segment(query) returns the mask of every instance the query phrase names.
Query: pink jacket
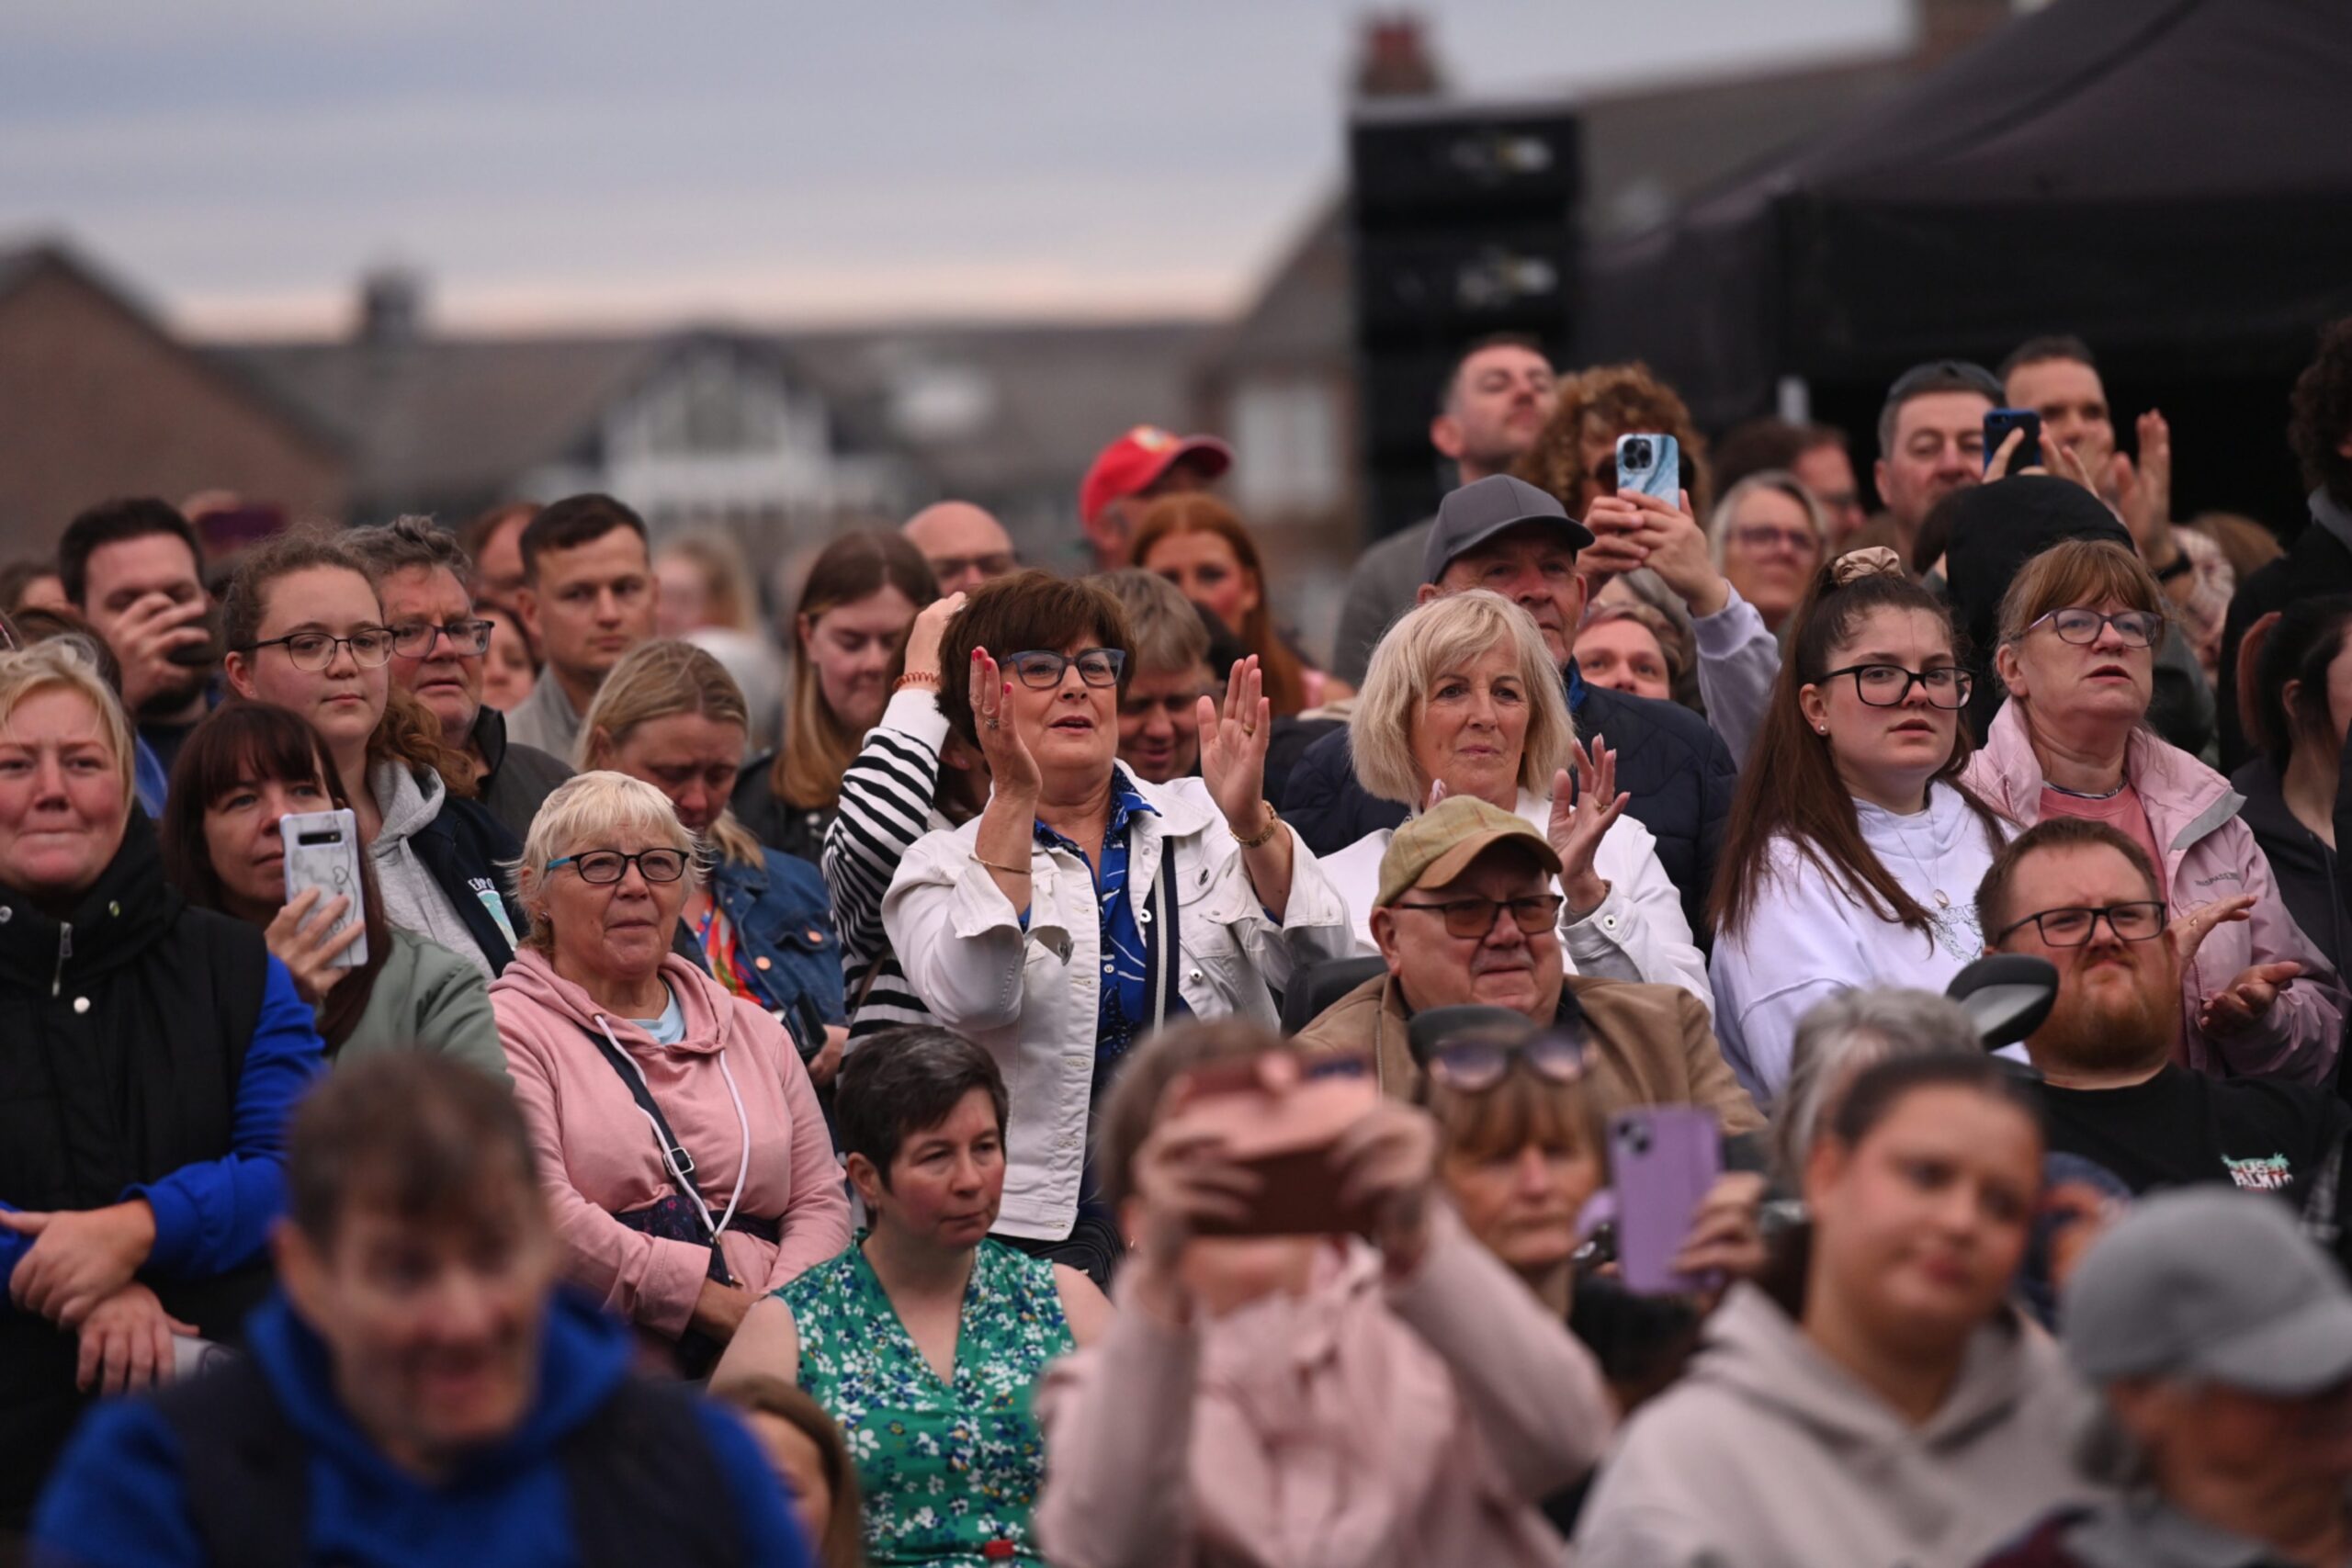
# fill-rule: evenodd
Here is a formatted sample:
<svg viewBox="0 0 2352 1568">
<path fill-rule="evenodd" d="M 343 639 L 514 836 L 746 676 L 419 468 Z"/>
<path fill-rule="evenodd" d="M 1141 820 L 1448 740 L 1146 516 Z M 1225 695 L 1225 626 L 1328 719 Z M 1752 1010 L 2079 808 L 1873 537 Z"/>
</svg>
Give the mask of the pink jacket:
<svg viewBox="0 0 2352 1568">
<path fill-rule="evenodd" d="M 785 1029 L 755 1004 L 734 998 L 706 973 L 675 954 L 664 959 L 660 976 L 679 998 L 687 1032 L 679 1045 L 660 1047 L 635 1022 L 602 1012 L 582 988 L 559 976 L 543 954 L 526 948 L 489 988 L 518 1103 L 531 1130 L 541 1180 L 552 1207 L 569 1280 L 601 1297 L 606 1307 L 666 1337 L 684 1333 L 707 1271 L 707 1247 L 640 1235 L 613 1218 L 674 1192 L 654 1131 L 627 1086 L 587 1033 L 603 1022 L 646 1077 L 656 1102 L 696 1165 L 694 1179 L 715 1223 L 725 1211 L 746 1153 L 741 1120 L 748 1120 L 750 1166 L 738 1213 L 781 1222 L 781 1246 L 728 1229 L 720 1242 L 730 1274 L 753 1292 L 771 1291 L 848 1246 L 850 1214 L 842 1176 L 812 1085 Z"/>
<path fill-rule="evenodd" d="M 1615 1416 L 1599 1369 L 1582 1345 L 1440 1204 L 1432 1247 L 1415 1278 L 1384 1286 L 1379 1257 L 1360 1244 L 1326 1253 L 1308 1294 L 1261 1299 L 1223 1318 L 1173 1329 L 1130 1304 L 1117 1314 L 1096 1344 L 1047 1368 L 1035 1404 L 1047 1444 L 1046 1479 L 1034 1517 L 1040 1543 L 1057 1568 L 1392 1567 L 1428 1562 L 1557 1568 L 1564 1548 L 1536 1504 L 1589 1470 L 1606 1448 Z"/>
<path fill-rule="evenodd" d="M 2327 1078 L 2337 1055 L 2347 998 L 2342 980 L 2297 927 L 2276 889 L 2266 857 L 2239 813 L 2245 803 L 2223 776 L 2143 728 L 2131 735 L 2124 774 L 2140 796 L 2157 843 L 2165 848 L 2165 877 L 2170 913 L 2175 919 L 2218 898 L 2250 893 L 2258 898 L 2247 921 L 2222 925 L 2205 937 L 2184 977 L 2183 1061 L 2199 1071 L 2236 1076 L 2280 1076 L 2315 1084 Z M 2028 828 L 2039 819 L 2044 776 L 2017 703 L 2002 706 L 1990 727 L 1986 746 L 1971 760 L 1964 781 L 1990 804 Z M 2203 1002 L 2254 963 L 2300 962 L 2304 972 L 2283 990 L 2258 1032 L 2227 1042 L 2209 1038 L 2196 1024 Z"/>
</svg>

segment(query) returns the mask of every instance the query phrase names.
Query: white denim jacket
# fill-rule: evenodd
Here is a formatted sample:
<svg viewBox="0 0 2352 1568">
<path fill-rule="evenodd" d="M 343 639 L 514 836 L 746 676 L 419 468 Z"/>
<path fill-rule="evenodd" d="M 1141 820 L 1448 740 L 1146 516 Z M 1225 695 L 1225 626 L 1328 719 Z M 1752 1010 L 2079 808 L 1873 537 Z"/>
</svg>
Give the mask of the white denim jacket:
<svg viewBox="0 0 2352 1568">
<path fill-rule="evenodd" d="M 1055 1240 L 1068 1236 L 1075 1221 L 1088 1132 L 1102 975 L 1100 908 L 1088 865 L 1064 849 L 1031 845 L 1031 913 L 1028 924 L 973 855 L 979 818 L 956 829 L 930 832 L 912 846 L 893 878 L 882 908 L 885 929 L 910 985 L 941 1022 L 979 1043 L 1000 1063 L 1010 1096 L 1006 1181 L 998 1231 L 1019 1238 Z M 1273 1029 L 1277 1021 L 1270 988 L 1286 987 L 1295 967 L 1350 955 L 1353 939 L 1348 909 L 1306 848 L 1294 837 L 1292 886 L 1283 921 L 1271 920 L 1248 878 L 1238 846 L 1202 781 L 1188 778 L 1158 784 L 1125 779 L 1156 809 L 1130 818 L 1130 897 L 1142 923 L 1161 870 L 1163 840 L 1173 839 L 1180 995 L 1194 1018 L 1244 1017 Z"/>
</svg>

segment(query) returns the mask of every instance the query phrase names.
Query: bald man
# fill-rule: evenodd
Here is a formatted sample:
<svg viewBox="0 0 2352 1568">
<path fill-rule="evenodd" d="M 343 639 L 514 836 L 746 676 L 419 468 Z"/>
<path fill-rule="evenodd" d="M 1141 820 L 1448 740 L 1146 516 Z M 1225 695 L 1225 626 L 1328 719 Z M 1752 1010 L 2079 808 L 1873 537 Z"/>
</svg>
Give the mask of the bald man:
<svg viewBox="0 0 2352 1568">
<path fill-rule="evenodd" d="M 921 551 L 932 568 L 942 597 L 973 590 L 983 583 L 1013 571 L 1016 562 L 1012 538 L 999 521 L 982 507 L 963 501 L 944 501 L 922 510 L 903 525 L 902 533 Z"/>
</svg>

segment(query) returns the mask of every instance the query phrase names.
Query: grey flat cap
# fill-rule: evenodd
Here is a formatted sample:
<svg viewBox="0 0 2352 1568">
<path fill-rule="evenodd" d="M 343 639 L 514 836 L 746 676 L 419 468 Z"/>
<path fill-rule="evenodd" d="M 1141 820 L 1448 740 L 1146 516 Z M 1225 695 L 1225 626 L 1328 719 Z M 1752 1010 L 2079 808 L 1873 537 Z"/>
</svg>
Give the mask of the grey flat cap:
<svg viewBox="0 0 2352 1568">
<path fill-rule="evenodd" d="M 1492 475 L 1450 491 L 1442 500 L 1425 549 L 1423 581 L 1435 583 L 1453 558 L 1511 527 L 1528 524 L 1549 524 L 1561 532 L 1577 550 L 1592 545 L 1595 536 L 1580 522 L 1568 518 L 1557 499 L 1535 486 L 1509 475 Z"/>
<path fill-rule="evenodd" d="M 2173 1190 L 2146 1197 L 2094 1244 L 2075 1269 L 2061 1303 L 2062 1337 L 2072 1359 L 2094 1383 L 2135 1377 L 2187 1377 L 2256 1394 L 2292 1398 L 2315 1393 L 2352 1378 L 2352 1291 L 2318 1247 L 2300 1232 L 2292 1209 L 2275 1196 L 2216 1184 Z"/>
</svg>

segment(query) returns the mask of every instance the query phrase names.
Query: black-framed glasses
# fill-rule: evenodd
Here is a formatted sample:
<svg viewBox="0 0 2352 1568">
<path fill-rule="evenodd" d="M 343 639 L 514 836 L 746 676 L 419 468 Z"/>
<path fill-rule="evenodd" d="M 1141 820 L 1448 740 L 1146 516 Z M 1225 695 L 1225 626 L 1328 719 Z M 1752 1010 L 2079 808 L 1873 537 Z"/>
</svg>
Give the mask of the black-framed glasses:
<svg viewBox="0 0 2352 1568">
<path fill-rule="evenodd" d="M 409 659 L 429 659 L 440 638 L 447 638 L 453 651 L 460 657 L 479 656 L 487 650 L 492 629 L 492 622 L 479 619 L 455 621 L 437 626 L 423 622 L 406 622 L 390 627 L 394 653 Z"/>
<path fill-rule="evenodd" d="M 1892 664 L 1862 664 L 1825 671 L 1813 684 L 1823 684 L 1839 676 L 1853 676 L 1859 699 L 1870 706 L 1894 707 L 1905 702 L 1915 684 L 1925 689 L 1931 705 L 1947 710 L 1965 707 L 1973 689 L 1973 675 L 1957 666 L 1944 666 L 1916 672 Z"/>
<path fill-rule="evenodd" d="M 1493 1089 L 1506 1077 L 1516 1061 L 1547 1082 L 1566 1086 L 1580 1081 L 1587 1072 L 1588 1057 L 1581 1037 L 1566 1031 L 1553 1031 L 1521 1042 L 1504 1042 L 1474 1038 L 1445 1042 L 1430 1054 L 1424 1066 L 1434 1082 L 1455 1093 L 1478 1094 Z"/>
<path fill-rule="evenodd" d="M 601 886 L 621 882 L 633 863 L 649 884 L 672 884 L 683 878 L 689 860 L 685 852 L 673 849 L 659 848 L 633 853 L 610 851 L 593 851 L 559 858 L 548 863 L 548 871 L 571 863 L 582 882 Z"/>
<path fill-rule="evenodd" d="M 348 648 L 355 663 L 362 669 L 379 668 L 388 662 L 393 652 L 393 635 L 388 627 L 363 628 L 341 638 L 323 632 L 302 632 L 254 642 L 244 650 L 251 653 L 271 646 L 283 646 L 293 668 L 308 672 L 321 671 L 333 665 L 338 649 Z"/>
<path fill-rule="evenodd" d="M 2045 946 L 2066 948 L 2086 946 L 2093 938 L 2098 920 L 2105 919 L 2117 938 L 2128 943 L 2152 940 L 2165 930 L 2166 906 L 2157 901 L 2128 901 L 2104 907 L 2069 907 L 2041 911 L 2019 919 L 1996 934 L 1992 941 L 1996 944 L 2025 926 L 2035 926 Z"/>
<path fill-rule="evenodd" d="M 1565 899 L 1561 896 L 1546 894 L 1500 901 L 1484 898 L 1464 898 L 1438 903 L 1395 903 L 1389 908 L 1440 913 L 1448 934 L 1458 939 L 1482 938 L 1494 929 L 1498 910 L 1508 910 L 1521 932 L 1532 934 L 1552 929 Z"/>
<path fill-rule="evenodd" d="M 2110 615 L 2082 607 L 2064 607 L 2046 614 L 2030 625 L 2029 631 L 2047 623 L 2063 641 L 2082 647 L 2095 643 L 2104 629 L 2112 626 L 2120 640 L 2130 648 L 2151 648 L 2163 631 L 2163 617 L 2152 612 L 2126 611 Z"/>
<path fill-rule="evenodd" d="M 1116 685 L 1126 656 L 1123 649 L 1087 648 L 1071 656 L 1050 650 L 1030 650 L 1014 653 L 1003 661 L 1026 688 L 1048 691 L 1062 684 L 1065 671 L 1075 664 L 1085 685 L 1101 688 Z"/>
</svg>

